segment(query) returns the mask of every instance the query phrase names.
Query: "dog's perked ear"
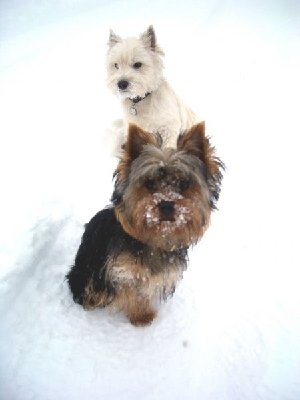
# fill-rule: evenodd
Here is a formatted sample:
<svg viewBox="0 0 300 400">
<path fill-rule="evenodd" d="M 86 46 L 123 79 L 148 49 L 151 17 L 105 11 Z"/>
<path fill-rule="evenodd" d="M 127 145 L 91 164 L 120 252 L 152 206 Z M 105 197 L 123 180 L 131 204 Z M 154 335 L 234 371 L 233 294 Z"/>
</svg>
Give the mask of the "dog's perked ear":
<svg viewBox="0 0 300 400">
<path fill-rule="evenodd" d="M 110 32 L 108 44 L 109 48 L 111 48 L 116 44 L 121 42 L 122 40 L 122 38 L 114 33 L 111 29 Z"/>
<path fill-rule="evenodd" d="M 140 35 L 140 40 L 142 40 L 146 47 L 150 48 L 151 50 L 155 51 L 157 43 L 156 42 L 156 37 L 154 29 L 152 25 L 150 25 L 147 30 Z"/>
<path fill-rule="evenodd" d="M 223 176 L 221 171 L 225 169 L 224 163 L 215 155 L 215 148 L 210 144 L 210 140 L 205 134 L 205 123 L 204 121 L 195 125 L 189 130 L 180 135 L 177 142 L 177 149 L 197 157 L 200 159 L 205 167 L 206 171 L 208 185 L 211 193 L 211 207 L 215 209 L 215 204 L 219 197 L 220 187 Z"/>
<path fill-rule="evenodd" d="M 145 46 L 154 52 L 160 55 L 160 56 L 164 56 L 164 53 L 162 49 L 158 46 L 156 36 L 154 29 L 152 25 L 150 25 L 146 31 L 140 35 L 140 39 L 144 44 Z"/>
<path fill-rule="evenodd" d="M 129 124 L 127 141 L 124 146 L 125 152 L 128 158 L 131 162 L 139 156 L 143 149 L 145 145 L 150 144 L 156 145 L 153 135 L 145 131 L 136 125 L 134 124 Z"/>
<path fill-rule="evenodd" d="M 115 182 L 115 188 L 111 200 L 115 206 L 122 201 L 122 194 L 126 186 L 131 164 L 141 153 L 146 145 L 152 144 L 153 145 L 157 145 L 158 140 L 156 140 L 155 136 L 143 130 L 135 124 L 129 124 L 128 131 L 127 139 L 122 148 L 122 154 L 121 159 L 114 174 Z"/>
<path fill-rule="evenodd" d="M 205 148 L 205 140 L 208 141 L 205 136 L 205 122 L 203 121 L 193 126 L 188 130 L 184 132 L 178 137 L 177 146 L 177 150 L 183 150 L 188 153 L 192 154 L 202 159 L 204 154 Z"/>
<path fill-rule="evenodd" d="M 203 121 L 193 126 L 187 131 L 180 135 L 177 142 L 177 148 L 179 151 L 182 150 L 199 158 L 205 165 L 213 176 L 217 167 L 214 162 L 214 147 L 211 146 L 209 139 L 205 135 L 205 122 Z"/>
</svg>

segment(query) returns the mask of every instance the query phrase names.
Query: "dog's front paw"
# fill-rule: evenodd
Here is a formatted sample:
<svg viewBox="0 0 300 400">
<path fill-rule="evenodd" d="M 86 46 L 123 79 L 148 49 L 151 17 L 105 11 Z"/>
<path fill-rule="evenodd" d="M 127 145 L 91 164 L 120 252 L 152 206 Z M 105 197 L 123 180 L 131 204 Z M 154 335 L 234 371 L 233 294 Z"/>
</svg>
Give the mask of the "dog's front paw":
<svg viewBox="0 0 300 400">
<path fill-rule="evenodd" d="M 135 315 L 137 314 L 131 315 L 129 315 L 129 319 L 132 325 L 141 327 L 144 326 L 150 325 L 153 321 L 156 316 L 157 313 L 154 311 L 148 311 L 143 314 Z"/>
</svg>

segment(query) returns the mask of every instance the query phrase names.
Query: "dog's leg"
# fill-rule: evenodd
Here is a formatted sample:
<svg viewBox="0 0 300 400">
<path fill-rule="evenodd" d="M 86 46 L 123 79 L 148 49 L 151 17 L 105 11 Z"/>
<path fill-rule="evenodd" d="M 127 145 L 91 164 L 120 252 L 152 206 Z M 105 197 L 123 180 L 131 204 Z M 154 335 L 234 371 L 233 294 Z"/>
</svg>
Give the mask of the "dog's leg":
<svg viewBox="0 0 300 400">
<path fill-rule="evenodd" d="M 137 292 L 136 288 L 132 288 L 128 286 L 122 288 L 118 294 L 116 301 L 118 305 L 118 308 L 122 309 L 126 314 L 131 323 L 136 326 L 145 326 L 151 324 L 157 314 L 156 310 L 152 306 L 149 299 L 143 296 Z"/>
<path fill-rule="evenodd" d="M 84 291 L 83 304 L 83 305 L 85 309 L 93 309 L 97 307 L 103 308 L 110 304 L 113 300 L 114 299 L 114 295 L 113 294 L 109 294 L 107 291 L 103 290 L 103 291 L 95 289 L 95 287 L 92 280 L 87 284 Z"/>
<path fill-rule="evenodd" d="M 130 310 L 131 314 L 127 315 L 132 325 L 137 326 L 146 326 L 152 323 L 157 314 L 157 312 L 151 308 L 140 310 L 140 308 L 137 310 Z M 149 307 L 148 304 L 147 307 Z"/>
</svg>

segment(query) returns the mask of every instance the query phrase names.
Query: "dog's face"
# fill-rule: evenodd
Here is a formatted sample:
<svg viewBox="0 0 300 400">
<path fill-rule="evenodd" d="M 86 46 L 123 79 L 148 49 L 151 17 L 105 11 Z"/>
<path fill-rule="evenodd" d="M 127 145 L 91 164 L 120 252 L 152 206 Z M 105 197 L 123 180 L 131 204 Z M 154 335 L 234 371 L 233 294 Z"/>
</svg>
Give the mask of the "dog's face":
<svg viewBox="0 0 300 400">
<path fill-rule="evenodd" d="M 196 125 L 183 135 L 179 137 L 177 149 L 162 148 L 154 136 L 143 131 L 135 125 L 130 125 L 123 156 L 116 172 L 116 182 L 113 200 L 117 217 L 126 232 L 137 239 L 149 245 L 168 251 L 190 246 L 201 238 L 209 223 L 211 211 L 214 207 L 218 197 L 222 175 L 220 171 L 222 164 L 214 155 L 214 151 L 204 133 L 204 123 Z"/>
<path fill-rule="evenodd" d="M 123 39 L 116 35 L 111 31 L 108 45 L 109 47 L 107 58 L 107 82 L 108 86 L 114 93 L 126 98 L 142 97 L 147 93 L 157 89 L 161 81 L 163 65 L 161 57 L 163 53 L 157 45 L 154 31 L 151 25 L 147 31 L 141 34 L 139 38 L 131 38 Z"/>
</svg>

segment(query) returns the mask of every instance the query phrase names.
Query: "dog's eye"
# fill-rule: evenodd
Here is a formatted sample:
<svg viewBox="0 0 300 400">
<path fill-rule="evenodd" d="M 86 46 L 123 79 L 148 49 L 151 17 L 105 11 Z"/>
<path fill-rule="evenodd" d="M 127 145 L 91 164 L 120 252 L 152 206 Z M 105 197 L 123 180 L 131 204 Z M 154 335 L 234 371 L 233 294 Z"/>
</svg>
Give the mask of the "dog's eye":
<svg viewBox="0 0 300 400">
<path fill-rule="evenodd" d="M 141 62 L 136 62 L 133 64 L 133 68 L 137 69 L 141 68 L 142 64 Z"/>
<path fill-rule="evenodd" d="M 117 69 L 119 69 L 119 65 L 116 63 L 115 62 L 114 67 Z"/>
<path fill-rule="evenodd" d="M 187 179 L 183 180 L 182 179 L 179 183 L 179 188 L 181 192 L 183 192 L 187 190 L 190 186 L 191 185 L 191 181 Z"/>
<path fill-rule="evenodd" d="M 148 178 L 145 182 L 145 187 L 150 191 L 154 191 L 156 187 L 155 180 L 151 178 Z"/>
</svg>

